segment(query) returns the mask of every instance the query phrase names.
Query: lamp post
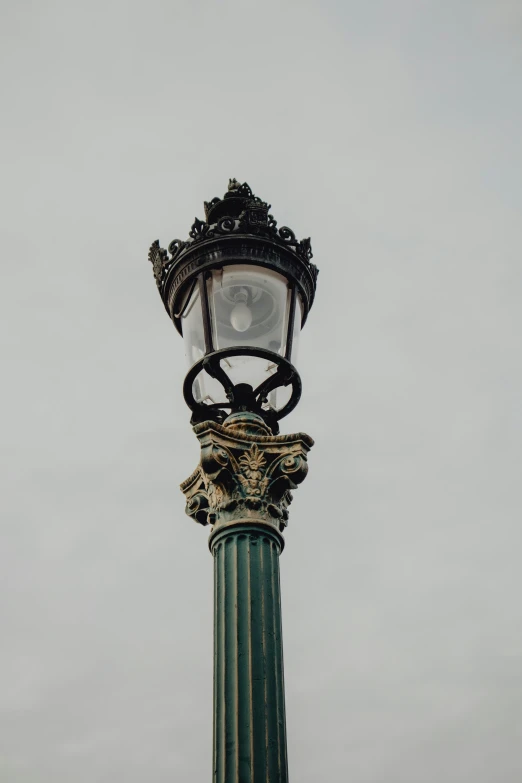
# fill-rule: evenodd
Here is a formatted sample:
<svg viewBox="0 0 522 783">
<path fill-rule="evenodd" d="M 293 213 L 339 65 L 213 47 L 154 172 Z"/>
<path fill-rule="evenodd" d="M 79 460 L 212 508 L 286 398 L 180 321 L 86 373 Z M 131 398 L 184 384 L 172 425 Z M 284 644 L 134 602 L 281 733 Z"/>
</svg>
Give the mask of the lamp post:
<svg viewBox="0 0 522 783">
<path fill-rule="evenodd" d="M 267 204 L 253 194 L 248 184 L 230 180 L 226 196 L 205 203 L 205 221 L 195 219 L 188 241 L 172 240 L 167 251 L 154 241 L 148 254 L 166 310 L 184 339 L 189 368 L 182 392 L 192 412 L 191 423 L 201 446 L 201 463 L 181 486 L 186 498 L 186 513 L 198 523 L 211 526 L 209 545 L 214 561 L 214 688 L 213 783 L 284 783 L 288 781 L 279 569 L 292 490 L 307 476 L 307 453 L 314 441 L 306 434 L 279 435 L 279 421 L 295 407 L 301 395 L 301 382 L 295 366 L 299 334 L 313 303 L 317 277 L 309 240 L 297 241 L 291 229 L 277 226 Z"/>
</svg>

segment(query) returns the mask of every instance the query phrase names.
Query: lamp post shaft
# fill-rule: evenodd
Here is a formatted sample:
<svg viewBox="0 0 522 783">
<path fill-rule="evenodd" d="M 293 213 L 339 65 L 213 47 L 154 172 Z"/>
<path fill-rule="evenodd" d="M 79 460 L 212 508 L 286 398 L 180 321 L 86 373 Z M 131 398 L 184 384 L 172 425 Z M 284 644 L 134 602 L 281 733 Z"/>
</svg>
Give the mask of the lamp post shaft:
<svg viewBox="0 0 522 783">
<path fill-rule="evenodd" d="M 274 436 L 259 416 L 244 412 L 231 415 L 223 425 L 208 420 L 193 427 L 201 446 L 200 465 L 181 486 L 187 501 L 186 511 L 196 522 L 213 525 L 208 545 L 214 558 L 214 700 L 213 783 L 288 783 L 279 565 L 279 558 L 284 546 L 282 531 L 286 528 L 292 492 L 305 478 L 307 471 L 307 453 L 314 442 L 304 433 Z"/>
<path fill-rule="evenodd" d="M 288 782 L 279 569 L 280 539 L 266 527 L 253 524 L 224 530 L 213 538 L 211 547 L 214 558 L 215 591 L 214 616 L 214 704 L 213 783 L 284 783 Z"/>
</svg>

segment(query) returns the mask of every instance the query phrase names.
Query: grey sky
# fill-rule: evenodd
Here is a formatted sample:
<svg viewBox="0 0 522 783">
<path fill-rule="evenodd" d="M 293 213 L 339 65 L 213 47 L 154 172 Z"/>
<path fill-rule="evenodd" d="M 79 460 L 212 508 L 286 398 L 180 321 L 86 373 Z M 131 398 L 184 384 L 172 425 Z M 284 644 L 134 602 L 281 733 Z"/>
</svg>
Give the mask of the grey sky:
<svg viewBox="0 0 522 783">
<path fill-rule="evenodd" d="M 2 129 L 2 275 L 4 434 L 2 439 L 3 517 L 0 556 L 0 780 L 4 783 L 163 783 L 211 780 L 212 566 L 204 530 L 189 522 L 178 485 L 195 467 L 199 453 L 182 398 L 183 345 L 162 307 L 146 256 L 151 241 L 185 237 L 204 200 L 223 193 L 230 176 L 246 181 L 300 237 L 310 235 L 320 272 L 318 295 L 300 343 L 303 402 L 284 423 L 284 431 L 306 430 L 315 438 L 308 479 L 295 495 L 281 566 L 291 780 L 372 783 L 518 783 L 522 777 L 521 380 L 521 151 L 522 7 L 521 2 L 444 0 L 380 2 L 175 2 L 4 2 L 1 33 Z"/>
</svg>

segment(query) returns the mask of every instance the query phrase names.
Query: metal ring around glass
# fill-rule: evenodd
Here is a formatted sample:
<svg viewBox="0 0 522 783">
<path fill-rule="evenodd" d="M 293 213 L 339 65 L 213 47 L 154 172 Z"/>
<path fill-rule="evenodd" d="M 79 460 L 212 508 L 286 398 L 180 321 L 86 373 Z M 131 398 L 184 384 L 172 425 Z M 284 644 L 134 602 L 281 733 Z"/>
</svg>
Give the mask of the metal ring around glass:
<svg viewBox="0 0 522 783">
<path fill-rule="evenodd" d="M 236 346 L 215 351 L 202 357 L 191 367 L 184 380 L 183 392 L 186 403 L 193 413 L 193 421 L 215 420 L 220 421 L 228 414 L 222 409 L 240 410 L 244 407 L 260 414 L 268 423 L 272 422 L 272 428 L 275 423 L 290 413 L 296 406 L 301 396 L 302 386 L 300 377 L 294 366 L 282 356 L 266 349 L 247 346 Z M 233 384 L 221 366 L 221 361 L 229 357 L 242 355 L 258 357 L 273 362 L 278 369 L 255 389 L 245 384 Z M 193 384 L 199 374 L 205 371 L 222 385 L 227 401 L 208 404 L 196 401 L 193 390 Z M 291 396 L 287 403 L 279 410 L 261 407 L 266 403 L 266 397 L 269 392 L 279 387 L 291 385 Z"/>
</svg>

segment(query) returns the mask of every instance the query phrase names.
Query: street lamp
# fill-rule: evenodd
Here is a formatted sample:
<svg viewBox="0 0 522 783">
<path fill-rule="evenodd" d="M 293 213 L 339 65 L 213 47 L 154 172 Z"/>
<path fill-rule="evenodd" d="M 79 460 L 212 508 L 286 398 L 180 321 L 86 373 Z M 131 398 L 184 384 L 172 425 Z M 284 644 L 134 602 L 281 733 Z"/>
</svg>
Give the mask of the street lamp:
<svg viewBox="0 0 522 783">
<path fill-rule="evenodd" d="M 173 240 L 166 251 L 155 241 L 148 254 L 166 311 L 183 337 L 189 369 L 182 389 L 201 448 L 201 463 L 181 487 L 187 501 L 186 513 L 202 525 L 211 524 L 209 547 L 214 559 L 214 739 L 213 783 L 284 783 L 288 780 L 278 557 L 284 546 L 283 531 L 287 523 L 291 494 L 307 473 L 307 453 L 314 441 L 304 433 L 280 436 L 278 422 L 296 406 L 302 391 L 296 365 L 298 338 L 314 299 L 317 277 L 309 239 L 298 241 L 289 227 L 278 227 L 267 204 L 253 194 L 248 184 L 230 180 L 226 195 L 205 203 L 205 221 L 195 219 L 187 241 Z"/>
</svg>

